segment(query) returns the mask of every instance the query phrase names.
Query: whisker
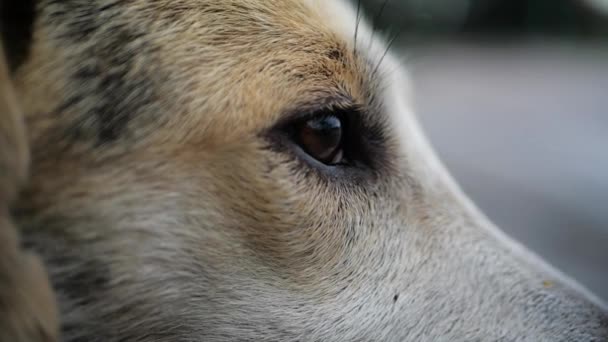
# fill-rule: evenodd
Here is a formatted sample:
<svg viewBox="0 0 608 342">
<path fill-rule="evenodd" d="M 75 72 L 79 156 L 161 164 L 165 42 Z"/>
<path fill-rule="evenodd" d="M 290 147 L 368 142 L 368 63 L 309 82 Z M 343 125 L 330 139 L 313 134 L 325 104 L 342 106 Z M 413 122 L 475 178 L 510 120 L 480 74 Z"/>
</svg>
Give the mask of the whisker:
<svg viewBox="0 0 608 342">
<path fill-rule="evenodd" d="M 361 0 L 358 0 L 357 4 L 356 19 L 356 25 L 354 35 L 354 51 L 353 51 L 356 55 L 357 47 L 358 29 L 359 29 L 361 13 Z"/>
<path fill-rule="evenodd" d="M 386 56 L 387 56 L 393 44 L 400 35 L 405 27 L 405 25 L 403 25 L 393 36 L 388 42 L 386 48 L 379 61 L 373 70 L 372 75 L 377 75 L 377 73 Z"/>
<path fill-rule="evenodd" d="M 390 68 L 385 70 L 382 75 L 389 75 L 401 70 L 402 66 L 408 64 L 413 63 L 415 57 L 407 55 L 400 56 L 402 55 L 398 55 L 397 57 L 396 55 L 397 61 L 398 63 Z"/>
<path fill-rule="evenodd" d="M 386 6 L 390 1 L 391 0 L 384 0 L 379 10 L 373 18 L 372 16 L 371 25 L 371 32 L 369 48 L 370 51 L 373 47 L 374 37 L 374 32 L 376 31 L 376 27 L 375 26 L 379 19 L 381 19 L 383 13 Z"/>
<path fill-rule="evenodd" d="M 385 8 L 390 1 L 391 0 L 385 0 L 382 4 L 377 14 L 373 17 L 372 22 L 373 23 L 374 23 L 381 18 Z M 372 26 L 373 28 L 373 25 Z"/>
</svg>

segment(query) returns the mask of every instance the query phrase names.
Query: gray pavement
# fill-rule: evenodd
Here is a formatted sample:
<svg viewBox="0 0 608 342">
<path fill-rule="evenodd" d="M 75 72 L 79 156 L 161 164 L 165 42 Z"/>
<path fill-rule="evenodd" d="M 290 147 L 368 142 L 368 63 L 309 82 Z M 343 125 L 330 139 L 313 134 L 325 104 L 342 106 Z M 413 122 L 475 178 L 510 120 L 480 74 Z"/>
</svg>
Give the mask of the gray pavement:
<svg viewBox="0 0 608 342">
<path fill-rule="evenodd" d="M 492 220 L 506 232 L 532 249 L 563 271 L 577 279 L 608 302 L 608 49 L 595 44 L 547 43 L 540 41 L 489 47 L 482 47 L 470 44 L 430 44 L 400 50 L 408 62 L 413 81 L 418 116 L 444 162 L 464 189 Z"/>
</svg>

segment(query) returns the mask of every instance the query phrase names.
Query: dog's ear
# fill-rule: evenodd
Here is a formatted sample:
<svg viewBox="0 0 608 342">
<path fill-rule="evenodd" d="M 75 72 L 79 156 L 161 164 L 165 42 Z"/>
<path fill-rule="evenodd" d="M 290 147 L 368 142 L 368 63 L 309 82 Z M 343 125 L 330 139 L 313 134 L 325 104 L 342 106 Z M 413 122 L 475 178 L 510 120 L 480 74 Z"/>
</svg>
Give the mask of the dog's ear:
<svg viewBox="0 0 608 342">
<path fill-rule="evenodd" d="M 20 22 L 24 13 L 23 0 L 0 1 L 2 31 L 0 49 L 0 341 L 23 342 L 50 342 L 58 340 L 58 317 L 54 295 L 51 289 L 45 269 L 38 258 L 22 249 L 19 242 L 18 233 L 10 216 L 9 206 L 18 194 L 20 186 L 26 181 L 29 154 L 23 118 L 16 99 L 11 80 L 10 70 L 16 68 L 27 55 L 27 37 L 31 35 L 32 22 Z M 12 18 L 10 13 L 13 8 L 17 9 Z"/>
</svg>

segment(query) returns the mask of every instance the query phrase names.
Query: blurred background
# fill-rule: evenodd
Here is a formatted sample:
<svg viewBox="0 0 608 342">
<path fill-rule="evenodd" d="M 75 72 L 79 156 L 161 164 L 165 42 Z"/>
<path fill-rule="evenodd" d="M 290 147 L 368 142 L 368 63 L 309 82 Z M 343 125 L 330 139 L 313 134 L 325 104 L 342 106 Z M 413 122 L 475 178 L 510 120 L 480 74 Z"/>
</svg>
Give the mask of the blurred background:
<svg viewBox="0 0 608 342">
<path fill-rule="evenodd" d="M 361 5 L 367 19 L 390 40 L 394 38 L 393 50 L 406 63 L 412 76 L 417 114 L 439 155 L 463 188 L 486 214 L 506 232 L 585 285 L 608 302 L 608 0 L 362 0 Z"/>
</svg>

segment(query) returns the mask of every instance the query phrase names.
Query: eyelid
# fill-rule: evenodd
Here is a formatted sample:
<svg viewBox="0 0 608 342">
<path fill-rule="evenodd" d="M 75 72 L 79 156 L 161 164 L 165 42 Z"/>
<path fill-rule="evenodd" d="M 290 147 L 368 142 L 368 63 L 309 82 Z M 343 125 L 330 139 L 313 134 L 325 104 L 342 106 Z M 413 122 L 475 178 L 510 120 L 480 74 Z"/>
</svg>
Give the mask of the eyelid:
<svg viewBox="0 0 608 342">
<path fill-rule="evenodd" d="M 306 121 L 316 117 L 325 111 L 328 114 L 343 113 L 354 110 L 359 111 L 351 98 L 344 95 L 334 95 L 332 96 L 321 96 L 311 101 L 309 101 L 295 105 L 293 109 L 286 112 L 278 122 L 274 125 L 273 129 L 283 129 L 293 124 Z"/>
</svg>

